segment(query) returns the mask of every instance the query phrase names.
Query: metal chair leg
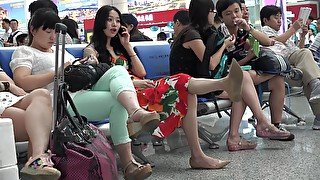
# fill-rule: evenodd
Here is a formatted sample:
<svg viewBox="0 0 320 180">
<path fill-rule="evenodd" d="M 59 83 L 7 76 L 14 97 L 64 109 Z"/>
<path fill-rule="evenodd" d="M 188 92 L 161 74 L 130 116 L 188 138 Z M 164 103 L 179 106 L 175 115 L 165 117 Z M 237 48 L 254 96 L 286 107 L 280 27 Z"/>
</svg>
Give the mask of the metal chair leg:
<svg viewBox="0 0 320 180">
<path fill-rule="evenodd" d="M 228 128 L 227 128 L 222 132 L 218 134 L 216 134 L 212 133 L 205 128 L 206 127 L 198 123 L 198 130 L 199 138 L 203 140 L 209 144 L 209 148 L 212 149 L 218 149 L 219 147 L 219 145 L 214 142 L 216 142 L 222 139 L 228 131 Z"/>
<path fill-rule="evenodd" d="M 305 124 L 305 120 L 303 119 L 299 116 L 286 105 L 284 105 L 283 110 L 287 113 L 293 116 L 298 119 L 298 123 L 303 123 L 304 122 Z"/>
<path fill-rule="evenodd" d="M 200 126 L 198 126 L 198 134 L 200 139 L 201 139 L 209 144 L 209 149 L 219 149 L 219 145 L 212 141 L 212 139 L 210 137 L 210 133 L 204 128 Z"/>
</svg>

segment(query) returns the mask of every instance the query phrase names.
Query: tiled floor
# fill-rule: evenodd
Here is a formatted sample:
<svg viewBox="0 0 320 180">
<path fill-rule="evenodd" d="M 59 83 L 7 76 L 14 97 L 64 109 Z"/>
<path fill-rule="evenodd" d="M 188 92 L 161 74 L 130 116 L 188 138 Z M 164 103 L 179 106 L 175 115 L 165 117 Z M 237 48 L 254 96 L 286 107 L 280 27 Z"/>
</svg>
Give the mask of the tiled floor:
<svg viewBox="0 0 320 180">
<path fill-rule="evenodd" d="M 285 127 L 296 135 L 296 140 L 289 142 L 285 142 L 266 140 L 254 137 L 254 132 L 252 128 L 244 128 L 244 137 L 253 138 L 258 141 L 258 147 L 254 150 L 234 152 L 227 151 L 225 143 L 226 137 L 216 143 L 220 144 L 220 149 L 214 150 L 208 148 L 208 144 L 201 140 L 202 148 L 206 154 L 217 158 L 230 160 L 232 161 L 226 168 L 219 170 L 196 170 L 190 169 L 189 162 L 190 152 L 186 145 L 186 140 L 181 129 L 175 132 L 169 140 L 165 140 L 165 145 L 155 148 L 149 143 L 144 149 L 144 153 L 155 165 L 152 176 L 147 179 L 154 180 L 225 180 L 249 180 L 253 179 L 266 180 L 316 180 L 320 179 L 320 142 L 320 131 L 313 131 L 311 128 L 314 116 L 312 115 L 310 107 L 307 104 L 306 98 L 302 96 L 286 98 L 286 104 L 291 108 L 307 122 L 306 126 L 295 126 L 296 119 L 284 113 L 283 118 L 286 123 L 291 124 Z M 205 124 L 209 131 L 217 133 L 223 132 L 228 126 L 229 122 L 229 117 L 225 115 L 221 120 L 215 115 L 199 117 L 199 121 Z M 122 174 L 119 168 L 119 176 L 122 180 Z M 264 113 L 269 116 L 268 108 Z"/>
<path fill-rule="evenodd" d="M 212 180 L 210 179 L 227 180 L 268 179 L 283 180 L 320 179 L 320 144 L 320 131 L 313 131 L 311 128 L 314 116 L 313 116 L 304 96 L 287 98 L 285 103 L 306 120 L 307 126 L 295 126 L 295 119 L 284 113 L 283 117 L 286 123 L 291 124 L 285 127 L 296 135 L 296 140 L 289 142 L 272 141 L 256 138 L 258 145 L 257 149 L 248 151 L 228 152 L 225 145 L 226 137 L 219 141 L 220 149 L 214 150 L 208 149 L 208 145 L 202 141 L 202 146 L 205 153 L 211 156 L 223 159 L 227 159 L 232 161 L 227 167 L 221 170 L 192 170 L 188 164 L 190 152 L 186 146 L 185 138 L 182 131 L 178 131 L 169 142 L 165 142 L 165 146 L 155 149 L 149 144 L 144 153 L 149 155 L 148 157 L 155 165 L 152 176 L 148 179 L 171 180 L 191 179 Z M 201 117 L 199 121 L 215 126 L 210 130 L 215 131 L 221 131 L 228 126 L 228 117 L 224 116 L 222 120 L 212 116 Z M 172 143 L 176 147 L 169 148 Z M 269 115 L 268 109 L 264 112 Z M 246 137 L 250 137 L 250 132 Z"/>
</svg>

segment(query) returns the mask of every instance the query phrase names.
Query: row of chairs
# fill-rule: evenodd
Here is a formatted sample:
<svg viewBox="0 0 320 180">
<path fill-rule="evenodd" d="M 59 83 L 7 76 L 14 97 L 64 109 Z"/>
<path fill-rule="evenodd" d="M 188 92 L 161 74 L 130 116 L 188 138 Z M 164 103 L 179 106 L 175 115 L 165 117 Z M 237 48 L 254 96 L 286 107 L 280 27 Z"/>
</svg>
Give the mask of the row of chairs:
<svg viewBox="0 0 320 180">
<path fill-rule="evenodd" d="M 132 44 L 135 51 L 142 62 L 145 68 L 147 73 L 146 78 L 151 79 L 157 79 L 165 76 L 170 75 L 169 61 L 170 49 L 170 45 L 165 42 L 137 42 Z M 198 117 L 209 114 L 216 113 L 219 111 L 224 112 L 229 115 L 228 111 L 231 107 L 231 101 L 219 99 L 215 102 L 204 98 L 199 98 L 197 111 Z M 206 128 L 199 123 L 198 133 L 200 138 L 209 144 L 209 148 L 213 148 L 216 147 L 215 142 L 219 141 L 224 135 L 227 131 L 224 131 L 219 134 L 208 131 Z M 12 72 L 9 66 L 12 54 L 16 47 L 0 47 L 0 64 L 2 68 L 8 75 L 12 77 Z M 82 58 L 83 54 L 83 50 L 86 46 L 86 44 L 79 44 L 77 45 L 66 45 L 66 50 L 76 58 Z M 97 126 L 108 136 L 110 136 L 109 125 L 107 120 L 106 120 L 93 123 Z M 133 153 L 145 163 L 151 163 L 143 154 L 140 148 L 133 146 Z M 26 143 L 18 143 L 17 152 L 25 152 L 27 146 Z M 287 107 L 285 107 L 285 111 L 301 120 L 302 119 Z M 268 101 L 263 101 L 266 103 Z"/>
</svg>

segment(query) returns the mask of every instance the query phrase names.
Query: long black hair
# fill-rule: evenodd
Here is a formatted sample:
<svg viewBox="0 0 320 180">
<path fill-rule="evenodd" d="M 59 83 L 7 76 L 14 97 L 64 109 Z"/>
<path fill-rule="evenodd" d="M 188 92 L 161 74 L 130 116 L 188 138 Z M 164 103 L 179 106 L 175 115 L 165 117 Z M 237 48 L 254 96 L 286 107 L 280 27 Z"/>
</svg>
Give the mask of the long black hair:
<svg viewBox="0 0 320 180">
<path fill-rule="evenodd" d="M 61 22 L 60 18 L 59 17 L 52 9 L 48 8 L 41 8 L 37 10 L 36 11 L 31 18 L 28 24 L 29 24 L 29 35 L 29 41 L 28 45 L 30 46 L 33 40 L 32 30 L 36 30 L 40 28 L 43 25 L 42 30 L 51 29 L 55 29 L 55 24 Z"/>
<path fill-rule="evenodd" d="M 73 40 L 75 37 L 75 39 L 79 39 L 78 32 L 77 33 L 78 26 L 77 22 L 75 20 L 71 19 L 67 16 L 65 18 L 61 20 L 63 24 L 65 24 L 67 27 L 67 32 Z"/>
<path fill-rule="evenodd" d="M 102 62 L 110 64 L 110 58 L 111 56 L 109 52 L 106 48 L 107 40 L 107 38 L 103 31 L 106 27 L 106 23 L 109 16 L 110 11 L 114 10 L 115 11 L 119 14 L 121 26 L 125 26 L 121 18 L 121 13 L 117 8 L 113 6 L 105 5 L 100 8 L 97 13 L 95 19 L 94 23 L 93 34 L 91 39 L 91 43 L 93 43 L 95 49 L 98 53 L 99 54 L 98 58 L 99 62 Z M 117 55 L 122 54 L 130 61 L 130 57 L 121 43 L 119 38 L 117 34 L 116 36 L 111 39 L 110 45 L 113 47 L 114 51 Z"/>
<path fill-rule="evenodd" d="M 191 22 L 191 26 L 192 26 L 199 32 L 202 37 L 209 26 L 208 20 L 208 16 L 209 12 L 214 10 L 214 4 L 212 0 L 191 0 L 189 7 L 189 15 Z"/>
</svg>

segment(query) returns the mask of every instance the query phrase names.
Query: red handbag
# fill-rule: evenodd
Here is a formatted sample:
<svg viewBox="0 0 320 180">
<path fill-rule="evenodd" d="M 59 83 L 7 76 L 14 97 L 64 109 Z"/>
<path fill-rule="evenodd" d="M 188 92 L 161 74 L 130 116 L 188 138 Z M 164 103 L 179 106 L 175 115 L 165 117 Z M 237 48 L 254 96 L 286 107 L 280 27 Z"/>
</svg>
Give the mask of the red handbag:
<svg viewBox="0 0 320 180">
<path fill-rule="evenodd" d="M 57 120 L 51 141 L 51 151 L 55 154 L 52 158 L 54 165 L 61 173 L 60 179 L 67 180 L 85 179 L 88 180 L 109 180 L 118 179 L 118 174 L 116 161 L 114 152 L 109 142 L 98 128 L 88 123 L 85 117 L 81 116 L 76 109 L 74 104 L 65 87 L 59 92 L 60 98 L 58 98 L 58 104 L 60 108 L 58 108 L 58 120 Z M 76 115 L 73 118 L 67 110 L 67 103 L 69 103 Z"/>
</svg>

